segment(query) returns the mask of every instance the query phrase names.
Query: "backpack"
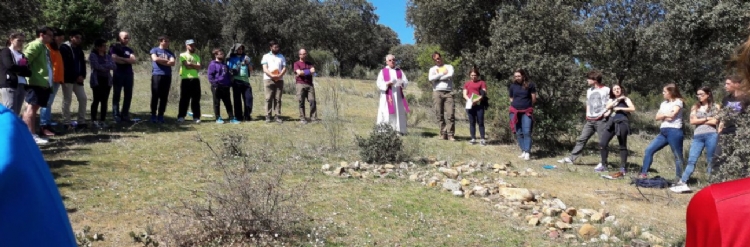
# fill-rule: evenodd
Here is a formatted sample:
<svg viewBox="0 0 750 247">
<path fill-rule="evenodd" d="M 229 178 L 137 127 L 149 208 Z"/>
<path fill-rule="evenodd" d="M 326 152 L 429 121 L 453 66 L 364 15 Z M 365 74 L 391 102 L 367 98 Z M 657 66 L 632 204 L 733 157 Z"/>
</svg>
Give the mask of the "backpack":
<svg viewBox="0 0 750 247">
<path fill-rule="evenodd" d="M 635 184 L 636 187 L 651 188 L 666 188 L 669 186 L 669 182 L 665 179 L 659 176 L 657 176 L 652 178 L 634 179 L 631 182 L 631 184 Z"/>
</svg>

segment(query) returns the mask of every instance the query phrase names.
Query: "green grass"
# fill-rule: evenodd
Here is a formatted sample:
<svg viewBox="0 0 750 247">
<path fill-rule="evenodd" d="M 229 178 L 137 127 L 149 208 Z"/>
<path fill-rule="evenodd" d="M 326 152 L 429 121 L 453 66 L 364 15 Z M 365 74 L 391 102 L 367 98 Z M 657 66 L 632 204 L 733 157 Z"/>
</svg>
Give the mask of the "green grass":
<svg viewBox="0 0 750 247">
<path fill-rule="evenodd" d="M 90 225 L 93 232 L 105 233 L 106 240 L 96 246 L 137 246 L 127 234 L 131 231 L 140 232 L 148 226 L 157 226 L 163 222 L 163 217 L 154 213 L 180 201 L 197 199 L 190 193 L 222 178 L 220 172 L 210 165 L 212 158 L 207 148 L 195 139 L 198 134 L 216 147 L 221 147 L 219 137 L 226 133 L 243 134 L 246 139 L 246 151 L 262 153 L 272 162 L 297 161 L 291 183 L 310 180 L 306 212 L 321 226 L 326 227 L 326 244 L 334 246 L 560 246 L 562 242 L 547 241 L 543 236 L 544 227 L 527 227 L 522 218 L 516 218 L 494 209 L 493 205 L 482 200 L 459 198 L 405 179 L 343 179 L 325 176 L 319 170 L 323 163 L 337 164 L 341 161 L 353 161 L 359 159 L 353 136 L 368 134 L 375 122 L 378 97 L 374 82 L 331 78 L 318 78 L 316 87 L 322 123 L 302 125 L 297 122 L 297 110 L 294 95 L 284 94 L 282 115 L 290 118 L 282 124 L 267 124 L 259 120 L 237 125 L 218 125 L 206 118 L 202 124 L 175 125 L 177 102 L 171 99 L 166 112 L 168 123 L 163 125 L 144 123 L 133 125 L 116 125 L 111 129 L 100 131 L 85 130 L 52 138 L 52 143 L 41 148 L 64 198 L 75 231 Z M 598 151 L 589 147 L 582 160 L 586 165 L 562 166 L 554 170 L 542 170 L 542 164 L 553 164 L 558 157 L 536 157 L 527 163 L 516 158 L 518 150 L 515 145 L 472 146 L 468 144 L 468 127 L 465 121 L 458 121 L 456 129 L 460 142 L 441 141 L 431 137 L 438 133 L 431 109 L 413 105 L 414 110 L 422 113 L 423 121 L 409 129 L 410 135 L 405 138 L 406 150 L 415 155 L 430 156 L 453 162 L 474 160 L 496 163 L 510 160 L 517 169 L 533 168 L 545 176 L 540 178 L 505 178 L 507 182 L 556 195 L 568 204 L 578 208 L 605 208 L 627 223 L 654 229 L 668 240 L 683 235 L 685 206 L 693 194 L 681 195 L 668 194 L 661 190 L 644 191 L 651 202 L 641 200 L 637 191 L 624 180 L 610 181 L 601 179 L 592 170 L 598 159 Z M 141 69 L 137 72 L 132 112 L 142 119 L 148 120 L 150 93 L 148 73 Z M 653 167 L 662 175 L 670 179 L 674 169 L 670 151 L 666 149 L 657 154 Z M 257 74 L 252 82 L 255 99 L 254 119 L 264 115 L 263 87 Z M 642 153 L 650 137 L 634 135 L 629 142 L 634 154 L 630 159 L 631 163 L 640 164 Z M 207 80 L 203 77 L 201 106 L 204 114 L 212 114 L 212 102 Z M 340 121 L 326 121 L 335 116 L 331 94 L 335 91 L 340 94 Z M 57 120 L 62 100 L 60 93 L 53 108 Z M 407 93 L 420 95 L 417 86 L 408 88 Z M 615 164 L 618 158 L 614 151 L 610 162 Z M 704 168 L 696 168 L 696 174 L 700 174 Z M 173 92 L 179 82 L 174 79 Z M 484 173 L 475 176 L 497 176 Z M 685 153 L 690 145 L 686 139 Z M 75 99 L 72 108 L 77 109 Z"/>
</svg>

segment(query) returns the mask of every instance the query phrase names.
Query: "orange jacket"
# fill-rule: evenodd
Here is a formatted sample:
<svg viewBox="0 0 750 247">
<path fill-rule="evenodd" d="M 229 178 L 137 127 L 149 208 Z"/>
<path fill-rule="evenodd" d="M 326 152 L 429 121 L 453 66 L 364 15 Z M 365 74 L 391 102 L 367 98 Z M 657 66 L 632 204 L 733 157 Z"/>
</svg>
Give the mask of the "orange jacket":
<svg viewBox="0 0 750 247">
<path fill-rule="evenodd" d="M 50 45 L 51 44 L 46 45 L 50 53 L 50 58 L 53 71 L 53 82 L 55 83 L 62 84 L 64 81 L 64 67 L 62 57 L 60 51 L 56 49 L 52 49 Z"/>
</svg>

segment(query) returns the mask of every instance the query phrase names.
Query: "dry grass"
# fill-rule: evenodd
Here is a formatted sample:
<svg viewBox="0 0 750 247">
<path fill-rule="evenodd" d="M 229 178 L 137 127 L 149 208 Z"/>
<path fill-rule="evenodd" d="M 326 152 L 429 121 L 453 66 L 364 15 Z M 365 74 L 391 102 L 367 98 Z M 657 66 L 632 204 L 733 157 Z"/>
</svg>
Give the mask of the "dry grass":
<svg viewBox="0 0 750 247">
<path fill-rule="evenodd" d="M 219 180 L 220 173 L 209 165 L 209 152 L 194 139 L 198 133 L 207 141 L 218 144 L 220 133 L 243 133 L 255 152 L 264 152 L 269 160 L 281 162 L 288 158 L 300 161 L 292 183 L 312 180 L 306 209 L 320 228 L 310 229 L 313 240 L 318 232 L 326 245 L 347 246 L 397 245 L 402 246 L 560 246 L 561 242 L 549 242 L 543 238 L 543 228 L 528 227 L 520 220 L 495 211 L 491 205 L 481 200 L 457 198 L 412 182 L 392 179 L 376 179 L 352 180 L 332 178 L 313 171 L 319 169 L 321 164 L 358 160 L 354 135 L 366 135 L 374 124 L 378 98 L 374 82 L 327 78 L 319 78 L 317 84 L 320 116 L 326 106 L 322 99 L 335 87 L 341 94 L 341 125 L 337 151 L 331 150 L 325 118 L 322 123 L 302 125 L 297 122 L 297 110 L 293 95 L 284 95 L 282 115 L 290 117 L 282 124 L 268 124 L 258 121 L 236 125 L 215 125 L 210 119 L 199 125 L 174 125 L 178 102 L 170 102 L 166 114 L 168 123 L 161 126 L 143 123 L 132 126 L 117 125 L 113 129 L 98 132 L 84 131 L 53 138 L 53 142 L 42 149 L 55 177 L 75 231 L 89 225 L 94 232 L 105 233 L 106 241 L 94 243 L 98 246 L 137 246 L 128 235 L 129 231 L 141 232 L 148 226 L 158 226 L 163 223 L 163 218 L 153 213 L 183 200 L 195 199 L 191 191 L 203 188 L 209 183 Z M 692 194 L 677 195 L 661 190 L 644 189 L 648 202 L 625 180 L 610 181 L 599 178 L 592 168 L 599 160 L 592 140 L 585 156 L 581 159 L 586 165 L 561 166 L 554 170 L 542 170 L 542 164 L 555 164 L 556 157 L 537 157 L 526 163 L 516 158 L 517 147 L 510 145 L 473 146 L 468 144 L 468 127 L 465 121 L 457 122 L 457 135 L 460 141 L 454 143 L 431 138 L 438 133 L 430 109 L 415 109 L 426 113 L 427 119 L 410 127 L 405 143 L 410 152 L 453 162 L 475 159 L 492 162 L 510 161 L 518 168 L 533 168 L 546 176 L 539 178 L 507 178 L 513 184 L 552 193 L 570 205 L 579 208 L 607 209 L 625 224 L 653 230 L 668 241 L 674 241 L 684 234 L 685 208 Z M 150 93 L 148 76 L 140 75 L 136 77 L 133 112 L 143 119 L 148 119 Z M 653 166 L 662 175 L 670 179 L 674 169 L 670 151 L 666 149 L 658 153 Z M 645 147 L 650 139 L 647 135 L 631 136 L 630 147 L 634 152 L 630 159 L 631 163 L 640 164 Z M 255 99 L 254 118 L 263 115 L 264 103 L 260 77 L 255 75 L 252 83 Z M 207 81 L 203 79 L 202 111 L 212 115 L 212 103 Z M 53 110 L 58 113 L 62 98 L 59 94 Z M 406 93 L 419 94 L 417 87 L 410 87 Z"/>
</svg>

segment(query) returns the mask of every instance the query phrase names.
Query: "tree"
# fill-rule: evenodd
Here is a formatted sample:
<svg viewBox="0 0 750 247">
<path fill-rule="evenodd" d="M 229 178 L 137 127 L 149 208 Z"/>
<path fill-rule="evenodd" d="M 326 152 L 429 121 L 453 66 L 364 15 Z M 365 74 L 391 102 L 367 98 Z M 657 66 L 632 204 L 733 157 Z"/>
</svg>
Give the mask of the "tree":
<svg viewBox="0 0 750 247">
<path fill-rule="evenodd" d="M 106 31 L 103 26 L 105 18 L 105 8 L 99 0 L 62 1 L 58 0 L 41 0 L 41 11 L 42 17 L 41 22 L 48 26 L 58 28 L 66 32 L 72 30 L 78 30 L 86 37 L 84 45 L 93 43 L 95 39 L 100 37 L 107 38 L 111 38 L 111 32 Z"/>
<path fill-rule="evenodd" d="M 0 20 L 0 37 L 3 37 L 3 42 L 0 42 L 0 45 L 5 46 L 5 39 L 11 31 L 22 30 L 32 33 L 35 28 L 36 20 L 41 18 L 38 15 L 41 4 L 40 4 L 39 0 L 6 0 L 4 1 L 0 1 L 0 16 L 2 16 L 2 20 Z M 18 21 L 20 20 L 27 20 L 25 21 Z"/>
<path fill-rule="evenodd" d="M 402 44 L 395 46 L 391 47 L 389 53 L 396 55 L 396 64 L 403 70 L 411 70 L 418 69 L 419 65 L 417 62 L 418 49 L 415 45 L 407 44 Z"/>
</svg>

